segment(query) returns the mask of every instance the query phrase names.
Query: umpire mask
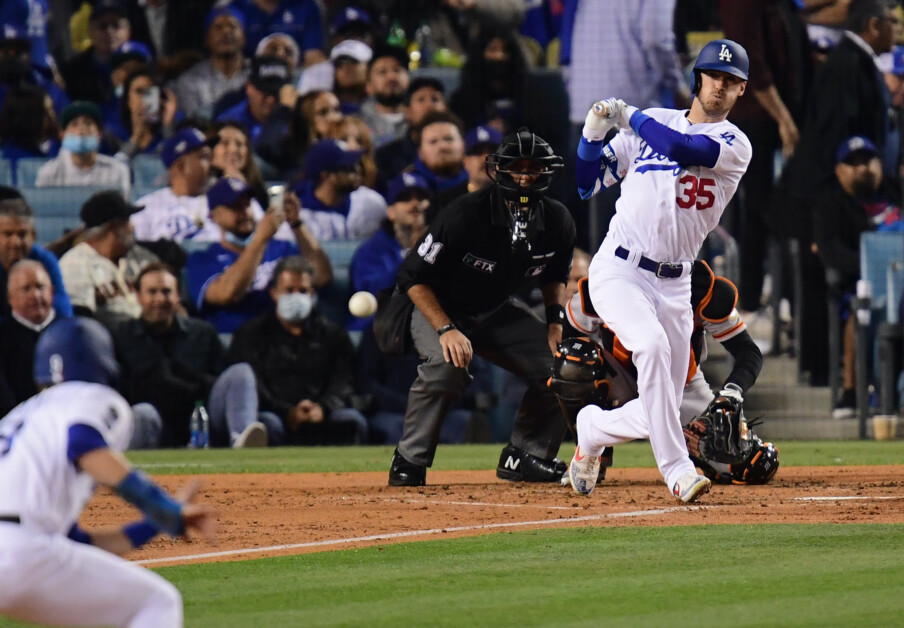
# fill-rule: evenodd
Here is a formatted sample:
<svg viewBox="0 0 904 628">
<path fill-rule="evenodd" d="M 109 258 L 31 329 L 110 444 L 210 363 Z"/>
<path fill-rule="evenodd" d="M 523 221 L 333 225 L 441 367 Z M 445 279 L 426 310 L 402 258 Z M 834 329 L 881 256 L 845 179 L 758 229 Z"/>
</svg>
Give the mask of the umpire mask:
<svg viewBox="0 0 904 628">
<path fill-rule="evenodd" d="M 279 295 L 277 302 L 277 313 L 280 318 L 291 324 L 297 324 L 306 320 L 310 315 L 316 303 L 316 296 L 301 292 Z"/>
<path fill-rule="evenodd" d="M 505 199 L 520 206 L 533 206 L 548 189 L 557 174 L 564 166 L 563 159 L 554 153 L 548 143 L 525 127 L 521 127 L 517 132 L 506 137 L 494 153 L 486 156 L 486 171 L 489 177 L 495 183 Z"/>
</svg>

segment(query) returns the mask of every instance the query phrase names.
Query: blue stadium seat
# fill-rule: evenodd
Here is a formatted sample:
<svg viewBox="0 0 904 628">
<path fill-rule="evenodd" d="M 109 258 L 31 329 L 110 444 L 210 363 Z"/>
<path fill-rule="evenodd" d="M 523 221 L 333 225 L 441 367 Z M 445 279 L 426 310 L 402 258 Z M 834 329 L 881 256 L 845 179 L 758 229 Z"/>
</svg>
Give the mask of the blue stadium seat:
<svg viewBox="0 0 904 628">
<path fill-rule="evenodd" d="M 131 191 L 131 198 L 132 202 L 136 202 L 140 198 L 156 191 L 162 187 L 167 187 L 165 186 L 145 186 L 133 185 Z"/>
<path fill-rule="evenodd" d="M 20 187 L 21 192 L 35 213 L 35 225 L 38 242 L 44 244 L 51 242 L 62 236 L 66 231 L 81 226 L 81 221 L 79 215 L 80 210 L 85 201 L 93 194 L 106 188 L 84 187 L 48 187 L 44 188 Z"/>
<path fill-rule="evenodd" d="M 873 312 L 880 314 L 881 320 L 889 322 L 898 322 L 898 306 L 904 286 L 904 234 L 891 232 L 865 232 L 861 234 L 860 247 L 860 256 L 861 278 L 870 281 L 872 288 L 872 297 L 871 304 Z"/>
<path fill-rule="evenodd" d="M 443 84 L 445 97 L 448 100 L 451 96 L 459 87 L 461 78 L 461 68 L 432 67 L 420 68 L 411 72 L 411 78 L 424 77 L 434 78 L 438 80 Z"/>
<path fill-rule="evenodd" d="M 0 159 L 0 185 L 12 185 L 12 173 L 9 161 L 5 159 Z"/>
<path fill-rule="evenodd" d="M 133 176 L 133 186 L 136 188 L 147 188 L 158 189 L 167 185 L 167 172 L 160 157 L 156 155 L 139 154 L 132 159 L 131 165 Z"/>
<path fill-rule="evenodd" d="M 18 188 L 34 187 L 38 171 L 40 167 L 49 161 L 49 158 L 41 157 L 24 157 L 17 160 L 16 165 L 16 179 Z"/>
<path fill-rule="evenodd" d="M 328 240 L 321 243 L 322 248 L 329 258 L 334 267 L 349 267 L 355 251 L 359 245 L 364 241 L 362 240 Z"/>
<path fill-rule="evenodd" d="M 329 240 L 320 243 L 329 258 L 333 269 L 333 279 L 331 283 L 319 291 L 318 310 L 331 320 L 344 324 L 349 317 L 348 308 L 348 300 L 351 294 L 351 283 L 349 273 L 352 256 L 363 240 Z"/>
</svg>

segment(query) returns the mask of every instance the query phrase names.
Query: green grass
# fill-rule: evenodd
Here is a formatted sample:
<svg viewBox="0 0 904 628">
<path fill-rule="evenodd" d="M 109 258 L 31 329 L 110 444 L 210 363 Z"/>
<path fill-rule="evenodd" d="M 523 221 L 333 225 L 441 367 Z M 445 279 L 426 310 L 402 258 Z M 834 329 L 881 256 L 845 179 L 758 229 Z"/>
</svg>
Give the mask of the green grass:
<svg viewBox="0 0 904 628">
<path fill-rule="evenodd" d="M 192 626 L 593 626 L 867 626 L 899 625 L 904 609 L 904 525 L 763 525 L 660 528 L 589 528 L 510 533 L 471 538 L 413 543 L 234 563 L 165 568 L 158 571 L 179 587 L 185 596 L 187 623 Z"/>
<path fill-rule="evenodd" d="M 469 538 L 421 541 L 276 558 L 159 568 L 155 570 L 176 584 L 184 596 L 188 627 L 355 626 L 404 628 L 411 626 L 749 626 L 899 626 L 904 615 L 904 524 L 790 525 L 786 524 L 658 527 L 591 527 L 508 532 Z M 238 451 L 229 450 L 130 452 L 129 458 L 153 474 L 176 473 L 357 471 L 386 471 L 392 447 L 292 448 Z M 794 442 L 780 444 L 782 466 L 899 464 L 904 458 L 904 441 Z M 434 469 L 493 469 L 501 447 L 494 445 L 440 446 Z M 633 443 L 618 447 L 615 463 L 621 467 L 653 467 L 649 444 Z M 0 620 L 0 627 L 25 625 Z M 877 508 L 898 507 L 886 501 Z M 561 456 L 570 455 L 567 443 Z"/>
<path fill-rule="evenodd" d="M 137 465 L 154 474 L 194 474 L 229 473 L 387 471 L 393 447 L 367 447 L 294 447 L 235 451 L 226 449 L 216 450 L 169 450 L 128 452 L 128 457 Z M 777 444 L 780 450 L 780 462 L 783 467 L 898 464 L 904 459 L 904 441 L 790 441 Z M 440 470 L 495 469 L 502 444 L 485 445 L 440 445 L 433 469 Z M 618 446 L 615 456 L 615 466 L 626 468 L 655 466 L 649 443 L 636 442 Z M 573 444 L 564 443 L 559 456 L 567 460 L 571 457 Z"/>
</svg>

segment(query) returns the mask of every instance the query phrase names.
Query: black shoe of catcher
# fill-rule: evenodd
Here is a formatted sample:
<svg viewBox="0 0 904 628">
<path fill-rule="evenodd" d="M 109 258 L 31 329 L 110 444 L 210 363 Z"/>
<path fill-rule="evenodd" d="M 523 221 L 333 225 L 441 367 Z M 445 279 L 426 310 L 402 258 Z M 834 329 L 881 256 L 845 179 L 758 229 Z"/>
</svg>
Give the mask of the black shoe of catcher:
<svg viewBox="0 0 904 628">
<path fill-rule="evenodd" d="M 567 463 L 558 459 L 546 460 L 533 455 L 509 443 L 502 451 L 496 471 L 497 478 L 515 482 L 559 482 L 567 470 Z"/>
<path fill-rule="evenodd" d="M 389 473 L 389 480 L 388 484 L 391 486 L 425 486 L 426 467 L 412 463 L 402 457 L 396 448 L 393 456 Z"/>
</svg>

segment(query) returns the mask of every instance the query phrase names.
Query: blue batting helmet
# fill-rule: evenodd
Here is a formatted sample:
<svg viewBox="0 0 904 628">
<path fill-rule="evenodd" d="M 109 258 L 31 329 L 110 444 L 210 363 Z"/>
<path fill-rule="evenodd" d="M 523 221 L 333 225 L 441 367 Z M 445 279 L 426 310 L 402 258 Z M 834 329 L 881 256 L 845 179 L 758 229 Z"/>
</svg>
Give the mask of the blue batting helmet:
<svg viewBox="0 0 904 628">
<path fill-rule="evenodd" d="M 119 366 L 115 358 L 112 339 L 108 331 L 99 323 L 93 319 L 75 317 L 58 319 L 41 333 L 35 349 L 34 370 L 34 378 L 37 385 L 42 386 L 60 383 L 66 381 L 80 381 L 97 383 L 111 386 L 115 385 L 119 372 Z"/>
<path fill-rule="evenodd" d="M 693 69 L 695 77 L 695 93 L 699 91 L 699 72 L 703 70 L 711 70 L 724 72 L 748 81 L 749 61 L 746 50 L 738 43 L 728 39 L 718 39 L 710 42 L 705 45 L 698 56 Z"/>
</svg>

